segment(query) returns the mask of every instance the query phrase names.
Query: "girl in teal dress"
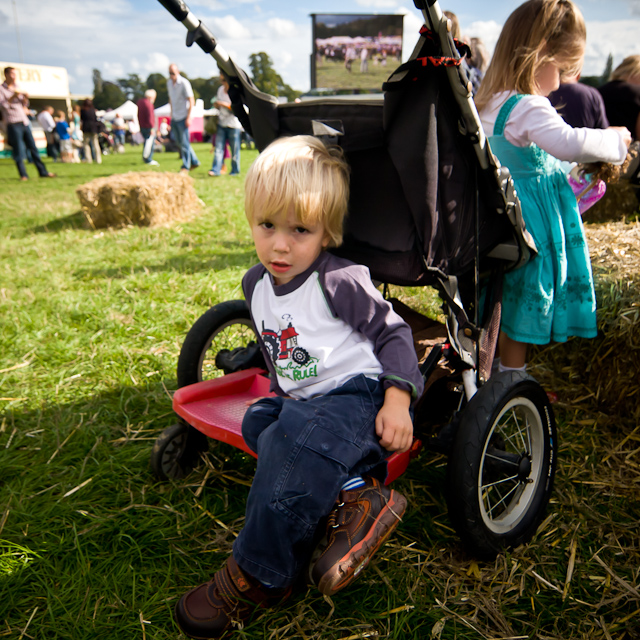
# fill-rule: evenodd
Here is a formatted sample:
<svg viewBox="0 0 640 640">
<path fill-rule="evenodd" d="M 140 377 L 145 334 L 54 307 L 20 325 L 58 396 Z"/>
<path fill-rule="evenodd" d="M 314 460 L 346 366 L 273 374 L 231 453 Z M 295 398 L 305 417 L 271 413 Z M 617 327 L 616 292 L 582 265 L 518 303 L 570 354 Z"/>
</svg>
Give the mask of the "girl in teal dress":
<svg viewBox="0 0 640 640">
<path fill-rule="evenodd" d="M 500 340 L 500 370 L 525 370 L 528 344 L 545 344 L 552 340 L 562 342 L 571 336 L 596 337 L 595 295 L 588 248 L 576 200 L 559 160 L 578 162 L 604 161 L 620 164 L 625 158 L 632 137 L 625 127 L 611 127 L 605 130 L 575 129 L 565 123 L 547 99 L 548 94 L 558 88 L 561 75 L 578 76 L 582 66 L 586 37 L 584 20 L 578 8 L 569 0 L 529 0 L 514 11 L 505 23 L 490 64 L 475 100 L 493 152 L 502 164 L 510 169 L 522 207 L 526 227 L 535 240 L 538 253 L 523 267 L 505 275 Z"/>
</svg>

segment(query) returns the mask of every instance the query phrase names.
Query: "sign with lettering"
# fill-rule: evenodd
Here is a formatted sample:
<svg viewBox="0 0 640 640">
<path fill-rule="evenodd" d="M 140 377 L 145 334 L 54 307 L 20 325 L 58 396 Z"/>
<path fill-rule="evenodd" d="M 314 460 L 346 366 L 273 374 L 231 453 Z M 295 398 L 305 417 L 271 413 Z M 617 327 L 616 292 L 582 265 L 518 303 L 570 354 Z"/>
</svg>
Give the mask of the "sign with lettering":
<svg viewBox="0 0 640 640">
<path fill-rule="evenodd" d="M 69 82 L 66 68 L 40 65 L 35 65 L 19 63 L 0 62 L 0 82 L 4 82 L 4 69 L 7 67 L 12 67 L 16 69 L 17 75 L 17 81 L 23 91 L 28 94 L 30 98 L 69 98 Z"/>
</svg>

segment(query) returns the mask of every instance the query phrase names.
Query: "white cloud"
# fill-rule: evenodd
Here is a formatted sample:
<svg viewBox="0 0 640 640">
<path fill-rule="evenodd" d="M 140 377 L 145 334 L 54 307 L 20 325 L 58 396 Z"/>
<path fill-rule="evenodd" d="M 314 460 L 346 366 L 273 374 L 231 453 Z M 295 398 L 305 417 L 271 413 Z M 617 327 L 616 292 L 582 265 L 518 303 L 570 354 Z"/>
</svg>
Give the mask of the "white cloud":
<svg viewBox="0 0 640 640">
<path fill-rule="evenodd" d="M 476 37 L 481 39 L 489 52 L 492 53 L 503 26 L 495 21 L 474 21 L 467 26 L 462 25 L 463 34 L 467 37 Z"/>
<path fill-rule="evenodd" d="M 225 4 L 219 0 L 191 0 L 190 4 L 196 7 L 202 7 L 207 9 L 216 11 L 221 10 L 227 8 Z"/>
<path fill-rule="evenodd" d="M 415 12 L 411 12 L 403 7 L 396 11 L 396 13 L 404 16 L 403 23 L 403 60 L 408 59 L 414 48 L 419 38 L 419 32 L 423 24 L 422 16 Z"/>
<path fill-rule="evenodd" d="M 628 55 L 640 54 L 640 42 L 638 38 L 640 31 L 640 19 L 630 19 L 604 22 L 587 22 L 587 45 L 585 55 L 585 62 L 582 75 L 600 75 L 604 71 L 608 55 L 613 54 L 615 67 Z M 638 6 L 640 2 L 632 3 Z"/>
<path fill-rule="evenodd" d="M 356 4 L 360 6 L 372 9 L 392 9 L 398 7 L 398 2 L 395 0 L 356 0 Z"/>
<path fill-rule="evenodd" d="M 212 18 L 210 26 L 213 33 L 218 37 L 226 38 L 236 40 L 252 37 L 249 29 L 248 29 L 232 15 L 228 15 L 221 18 Z"/>
<path fill-rule="evenodd" d="M 106 61 L 102 63 L 101 70 L 102 75 L 105 80 L 113 80 L 124 77 L 130 72 L 129 70 L 125 71 L 123 64 L 118 62 L 110 62 Z"/>
<path fill-rule="evenodd" d="M 16 11 L 21 31 L 26 28 L 30 30 L 46 30 L 57 24 L 69 30 L 82 29 L 96 30 L 96 25 L 103 25 L 112 18 L 123 19 L 131 13 L 131 8 L 127 0 L 111 0 L 107 2 L 100 0 L 56 0 L 56 2 L 42 2 L 42 0 L 21 0 L 17 5 Z"/>
<path fill-rule="evenodd" d="M 156 73 L 161 73 L 166 75 L 170 62 L 169 58 L 165 53 L 153 52 L 147 55 L 146 61 L 142 64 L 142 67 L 147 74 Z"/>
<path fill-rule="evenodd" d="M 295 36 L 298 31 L 298 26 L 290 20 L 278 18 L 272 18 L 266 21 L 267 27 L 271 34 L 279 38 L 287 38 L 293 36 Z"/>
</svg>

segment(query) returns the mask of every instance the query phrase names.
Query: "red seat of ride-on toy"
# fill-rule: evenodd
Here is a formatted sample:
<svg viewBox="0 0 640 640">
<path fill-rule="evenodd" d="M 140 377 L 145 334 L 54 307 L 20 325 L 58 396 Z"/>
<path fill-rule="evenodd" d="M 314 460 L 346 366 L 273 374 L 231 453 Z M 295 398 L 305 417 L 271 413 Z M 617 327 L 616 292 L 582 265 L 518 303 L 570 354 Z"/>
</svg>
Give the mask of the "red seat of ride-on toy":
<svg viewBox="0 0 640 640">
<path fill-rule="evenodd" d="M 243 416 L 252 400 L 271 395 L 269 390 L 270 382 L 263 369 L 254 368 L 186 386 L 177 390 L 173 397 L 173 409 L 183 420 L 209 437 L 234 446 L 256 457 L 243 440 L 241 429 Z M 386 481 L 387 485 L 405 472 L 411 458 L 418 454 L 422 444 L 416 438 L 410 450 L 402 453 L 394 453 L 389 457 Z"/>
</svg>

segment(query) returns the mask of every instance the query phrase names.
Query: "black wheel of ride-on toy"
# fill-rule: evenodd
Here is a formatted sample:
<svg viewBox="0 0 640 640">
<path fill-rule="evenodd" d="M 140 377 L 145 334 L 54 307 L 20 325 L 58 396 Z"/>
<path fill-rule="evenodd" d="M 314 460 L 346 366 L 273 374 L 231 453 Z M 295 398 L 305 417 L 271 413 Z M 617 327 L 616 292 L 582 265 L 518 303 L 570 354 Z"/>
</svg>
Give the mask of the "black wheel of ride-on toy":
<svg viewBox="0 0 640 640">
<path fill-rule="evenodd" d="M 246 302 L 242 300 L 231 300 L 216 305 L 203 314 L 193 325 L 184 340 L 178 360 L 177 373 L 178 388 L 206 380 L 219 377 L 234 370 L 245 369 L 254 366 L 264 366 L 264 360 L 256 342 L 256 334 Z"/>
<path fill-rule="evenodd" d="M 556 468 L 557 440 L 555 421 L 546 393 L 534 379 L 521 372 L 506 372 L 495 375 L 477 391 L 465 409 L 456 433 L 448 464 L 448 508 L 450 518 L 467 549 L 479 558 L 492 558 L 502 549 L 525 543 L 534 535 L 544 516 L 551 492 Z"/>
<path fill-rule="evenodd" d="M 200 453 L 207 451 L 208 443 L 206 436 L 187 424 L 179 422 L 165 429 L 157 439 L 152 450 L 150 462 L 152 470 L 157 479 L 163 481 L 182 478 L 189 474 L 200 462 Z"/>
</svg>

